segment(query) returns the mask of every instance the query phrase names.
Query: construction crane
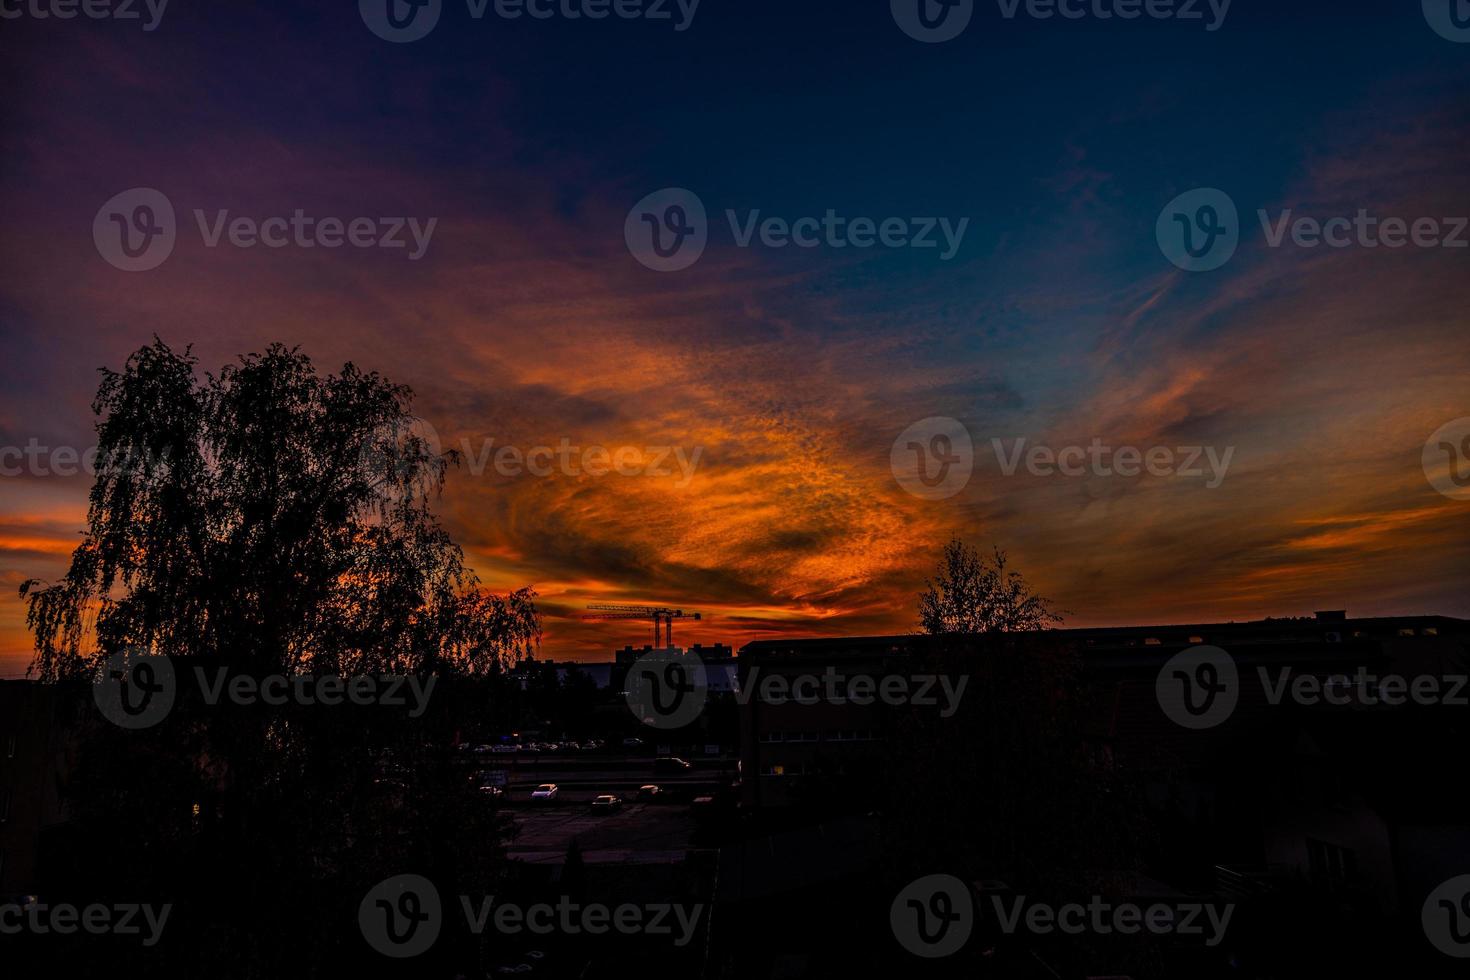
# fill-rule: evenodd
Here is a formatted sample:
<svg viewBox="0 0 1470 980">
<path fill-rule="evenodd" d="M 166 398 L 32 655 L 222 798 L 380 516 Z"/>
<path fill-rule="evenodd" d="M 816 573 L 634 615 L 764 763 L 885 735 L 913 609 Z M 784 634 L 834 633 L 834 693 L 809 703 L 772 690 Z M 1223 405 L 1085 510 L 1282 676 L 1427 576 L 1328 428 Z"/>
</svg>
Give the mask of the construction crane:
<svg viewBox="0 0 1470 980">
<path fill-rule="evenodd" d="M 586 609 L 595 610 L 595 614 L 584 616 L 588 620 L 627 620 L 634 619 L 653 620 L 653 646 L 658 648 L 660 639 L 660 624 L 664 626 L 664 646 L 672 649 L 672 624 L 675 619 L 686 619 L 701 620 L 701 614 L 697 612 L 686 613 L 682 610 L 659 606 L 651 606 L 600 603 L 587 605 Z"/>
</svg>

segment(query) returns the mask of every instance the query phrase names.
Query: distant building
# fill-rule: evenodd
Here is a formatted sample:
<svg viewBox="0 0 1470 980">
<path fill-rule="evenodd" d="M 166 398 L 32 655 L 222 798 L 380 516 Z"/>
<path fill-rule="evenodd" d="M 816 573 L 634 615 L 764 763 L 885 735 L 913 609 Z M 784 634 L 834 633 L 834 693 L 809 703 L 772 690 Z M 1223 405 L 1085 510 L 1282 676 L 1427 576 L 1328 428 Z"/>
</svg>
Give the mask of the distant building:
<svg viewBox="0 0 1470 980">
<path fill-rule="evenodd" d="M 610 687 L 614 665 L 607 662 L 588 662 L 537 660 L 532 659 L 520 663 L 513 672 L 512 676 L 518 679 L 522 689 L 526 689 L 532 679 L 550 673 L 554 673 L 559 683 L 565 683 L 570 675 L 577 674 L 586 677 L 601 691 Z"/>
<path fill-rule="evenodd" d="M 640 658 L 657 652 L 677 659 L 692 655 L 697 656 L 704 669 L 708 692 L 714 694 L 730 694 L 736 689 L 736 660 L 733 648 L 729 644 L 697 644 L 687 649 L 677 647 L 667 648 L 656 648 L 647 644 L 638 649 L 630 645 L 615 651 L 612 680 L 620 690 L 630 668 Z"/>
<path fill-rule="evenodd" d="M 606 662 L 563 662 L 553 665 L 561 682 L 565 683 L 570 675 L 578 675 L 588 678 L 600 690 L 604 690 L 610 687 L 613 664 Z"/>
</svg>

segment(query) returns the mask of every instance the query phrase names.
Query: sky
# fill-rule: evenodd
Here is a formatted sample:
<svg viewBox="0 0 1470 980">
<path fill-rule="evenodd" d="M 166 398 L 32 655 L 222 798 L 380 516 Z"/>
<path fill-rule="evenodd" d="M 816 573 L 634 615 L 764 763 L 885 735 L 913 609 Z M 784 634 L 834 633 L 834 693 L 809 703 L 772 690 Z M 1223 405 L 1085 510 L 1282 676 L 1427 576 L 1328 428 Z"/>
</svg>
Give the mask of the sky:
<svg viewBox="0 0 1470 980">
<path fill-rule="evenodd" d="M 92 444 L 98 367 L 117 367 L 155 335 L 215 368 L 277 340 L 301 347 L 325 371 L 349 361 L 411 386 L 427 433 L 470 457 L 448 480 L 440 515 L 489 589 L 536 588 L 547 623 L 542 657 L 595 660 L 647 637 L 642 623 L 584 621 L 588 602 L 659 602 L 704 614 L 675 628 L 678 643 L 912 631 L 917 597 L 949 537 L 996 547 L 1077 626 L 1234 620 L 1344 608 L 1354 615 L 1470 614 L 1470 505 L 1439 442 L 1470 452 L 1470 247 L 1470 47 L 1428 2 L 1191 4 L 1202 17 L 1100 17 L 1128 0 L 1072 0 L 1073 18 L 1032 16 L 1050 6 L 976 1 L 957 37 L 921 40 L 903 0 L 633 4 L 644 17 L 570 18 L 584 0 L 562 0 L 515 19 L 468 0 L 439 0 L 433 28 L 417 40 L 386 41 L 385 2 L 134 5 L 139 19 L 47 16 L 50 0 L 5 0 L 0 26 L 0 78 L 9 94 L 0 123 L 0 677 L 22 673 L 30 655 L 19 582 L 60 576 L 85 524 L 88 477 L 67 462 Z M 160 226 L 159 198 L 175 212 L 153 268 L 129 269 L 119 230 Z M 1294 221 L 1357 217 L 1424 229 L 1396 248 L 1343 221 L 1330 245 Z M 1176 244 L 1221 216 L 1237 244 L 1193 269 Z M 666 270 L 637 237 L 685 225 L 697 232 Z M 1130 476 L 1126 453 L 1157 451 L 1153 464 Z M 524 460 L 495 465 L 504 446 Z"/>
</svg>

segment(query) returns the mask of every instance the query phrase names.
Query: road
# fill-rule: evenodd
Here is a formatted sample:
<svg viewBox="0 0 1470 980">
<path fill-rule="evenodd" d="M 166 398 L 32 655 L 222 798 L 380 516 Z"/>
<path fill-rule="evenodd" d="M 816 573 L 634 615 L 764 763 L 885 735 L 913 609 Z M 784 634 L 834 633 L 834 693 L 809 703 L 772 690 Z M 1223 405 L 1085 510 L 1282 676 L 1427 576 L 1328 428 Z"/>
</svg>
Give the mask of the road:
<svg viewBox="0 0 1470 980">
<path fill-rule="evenodd" d="M 508 847 L 510 856 L 528 863 L 561 863 L 571 842 L 575 838 L 587 863 L 666 863 L 682 860 L 690 846 L 694 823 L 687 806 L 629 803 L 612 812 L 596 811 L 587 806 L 518 809 L 514 813 L 517 835 Z"/>
</svg>

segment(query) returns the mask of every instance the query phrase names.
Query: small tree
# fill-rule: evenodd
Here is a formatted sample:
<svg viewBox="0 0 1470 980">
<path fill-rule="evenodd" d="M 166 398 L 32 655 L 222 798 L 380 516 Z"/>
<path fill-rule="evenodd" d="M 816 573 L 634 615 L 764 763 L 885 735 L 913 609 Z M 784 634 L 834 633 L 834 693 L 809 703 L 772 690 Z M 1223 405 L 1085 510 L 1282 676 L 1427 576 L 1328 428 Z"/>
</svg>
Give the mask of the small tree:
<svg viewBox="0 0 1470 980">
<path fill-rule="evenodd" d="M 954 538 L 945 547 L 936 578 L 928 581 L 926 590 L 920 597 L 920 619 L 923 632 L 933 635 L 962 635 L 1041 630 L 1060 623 L 1063 617 L 1053 610 L 1048 599 L 1034 594 L 1019 572 L 1007 570 L 1007 554 L 999 548 L 994 549 L 992 558 L 985 558 L 958 538 Z"/>
</svg>

